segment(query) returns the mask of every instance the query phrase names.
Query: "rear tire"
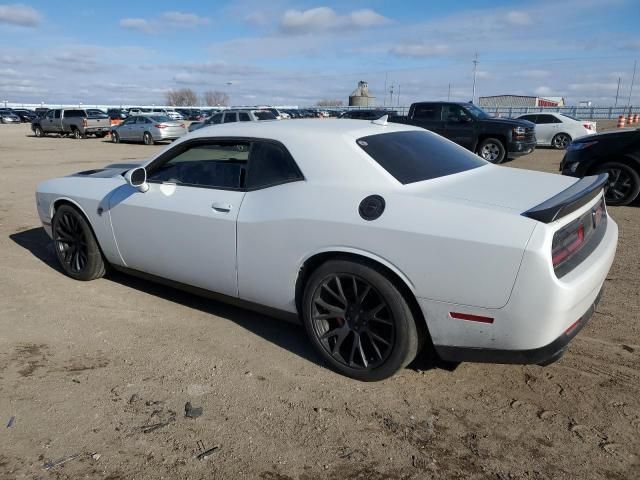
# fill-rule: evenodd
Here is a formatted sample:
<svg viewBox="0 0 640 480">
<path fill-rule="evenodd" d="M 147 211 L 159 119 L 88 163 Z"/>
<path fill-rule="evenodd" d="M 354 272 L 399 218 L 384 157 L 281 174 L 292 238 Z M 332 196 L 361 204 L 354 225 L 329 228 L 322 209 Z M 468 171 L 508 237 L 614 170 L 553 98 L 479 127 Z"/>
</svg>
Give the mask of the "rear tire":
<svg viewBox="0 0 640 480">
<path fill-rule="evenodd" d="M 72 134 L 75 139 L 80 139 L 84 138 L 84 137 L 80 131 L 79 129 L 75 128 L 72 130 Z"/>
<path fill-rule="evenodd" d="M 609 173 L 609 178 L 605 187 L 605 199 L 607 204 L 613 206 L 623 206 L 628 205 L 634 201 L 638 196 L 640 192 L 640 175 L 637 170 L 626 164 L 621 162 L 608 162 L 598 167 L 596 173 Z"/>
<path fill-rule="evenodd" d="M 506 155 L 506 150 L 503 144 L 500 140 L 493 138 L 485 138 L 480 144 L 477 151 L 478 155 L 488 162 L 496 164 L 502 163 L 505 159 Z"/>
<path fill-rule="evenodd" d="M 302 315 L 307 333 L 314 347 L 331 368 L 342 374 L 361 381 L 376 381 L 388 378 L 410 363 L 416 357 L 420 344 L 418 331 L 410 306 L 401 292 L 382 271 L 364 262 L 343 260 L 329 260 L 316 269 L 311 275 L 305 287 L 302 308 Z"/>
<path fill-rule="evenodd" d="M 143 136 L 143 141 L 145 145 L 154 145 L 155 143 L 155 142 L 152 136 L 149 132 L 145 132 Z"/>
<path fill-rule="evenodd" d="M 57 209 L 52 222 L 52 231 L 56 255 L 65 274 L 74 279 L 84 281 L 93 280 L 104 276 L 106 269 L 106 264 L 96 239 L 86 219 L 77 209 L 65 203 Z"/>
<path fill-rule="evenodd" d="M 568 134 L 564 133 L 557 133 L 553 138 L 551 143 L 554 148 L 561 150 L 565 150 L 571 142 L 572 138 Z"/>
</svg>

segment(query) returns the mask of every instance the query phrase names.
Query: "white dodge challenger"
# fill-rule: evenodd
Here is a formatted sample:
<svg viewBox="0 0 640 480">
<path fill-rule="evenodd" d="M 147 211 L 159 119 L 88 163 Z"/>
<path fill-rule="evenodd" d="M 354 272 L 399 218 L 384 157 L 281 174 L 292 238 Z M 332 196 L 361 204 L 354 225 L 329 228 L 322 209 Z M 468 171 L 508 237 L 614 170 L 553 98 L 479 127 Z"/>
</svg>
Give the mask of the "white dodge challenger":
<svg viewBox="0 0 640 480">
<path fill-rule="evenodd" d="M 580 179 L 491 165 L 458 145 L 420 128 L 388 123 L 383 119 L 370 122 L 354 120 L 308 120 L 227 124 L 201 129 L 174 142 L 149 161 L 136 165 L 119 164 L 46 181 L 37 186 L 37 210 L 64 270 L 72 279 L 91 280 L 103 276 L 110 267 L 218 298 L 301 319 L 315 348 L 333 369 L 362 381 L 387 378 L 411 362 L 421 348 L 429 348 L 446 361 L 548 364 L 561 356 L 570 341 L 592 316 L 616 251 L 618 228 L 607 212 L 602 193 L 606 175 Z"/>
</svg>

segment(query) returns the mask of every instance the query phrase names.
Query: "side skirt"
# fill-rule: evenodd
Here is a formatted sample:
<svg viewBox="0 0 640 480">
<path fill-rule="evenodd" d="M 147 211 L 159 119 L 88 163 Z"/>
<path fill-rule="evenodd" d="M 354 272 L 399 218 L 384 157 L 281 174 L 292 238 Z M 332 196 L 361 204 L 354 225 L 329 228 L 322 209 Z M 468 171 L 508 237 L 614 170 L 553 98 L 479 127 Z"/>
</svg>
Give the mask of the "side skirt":
<svg viewBox="0 0 640 480">
<path fill-rule="evenodd" d="M 120 272 L 139 278 L 190 293 L 195 295 L 224 303 L 230 304 L 234 306 L 281 319 L 291 323 L 302 325 L 301 320 L 297 314 L 266 306 L 215 292 L 150 274 L 125 267 L 111 264 L 111 268 Z"/>
</svg>

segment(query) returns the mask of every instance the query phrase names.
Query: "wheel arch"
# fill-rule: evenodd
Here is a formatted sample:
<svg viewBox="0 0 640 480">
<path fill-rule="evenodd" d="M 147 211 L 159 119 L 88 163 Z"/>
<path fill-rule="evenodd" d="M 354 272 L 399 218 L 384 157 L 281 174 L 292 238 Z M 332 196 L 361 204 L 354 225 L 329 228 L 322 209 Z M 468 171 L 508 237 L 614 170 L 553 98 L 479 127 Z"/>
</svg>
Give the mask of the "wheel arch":
<svg viewBox="0 0 640 480">
<path fill-rule="evenodd" d="M 613 162 L 617 162 L 625 164 L 632 168 L 640 175 L 640 157 L 635 156 L 633 155 L 627 154 L 618 157 L 614 157 L 598 162 L 592 162 L 587 169 L 587 172 L 590 174 L 595 172 L 604 164 Z"/>
<path fill-rule="evenodd" d="M 506 135 L 500 134 L 493 134 L 485 132 L 478 133 L 478 135 L 474 150 L 477 151 L 482 142 L 487 139 L 492 138 L 498 140 L 502 143 L 506 153 L 507 149 L 507 139 Z"/>
<path fill-rule="evenodd" d="M 51 223 L 53 229 L 53 218 L 57 209 L 64 205 L 68 205 L 78 210 L 83 217 L 87 223 L 94 237 L 100 251 L 103 256 L 105 262 L 107 262 L 105 254 L 100 242 L 99 238 L 96 234 L 92 223 L 89 217 L 86 212 L 79 203 L 72 199 L 68 197 L 59 197 L 51 203 L 50 212 Z"/>
<path fill-rule="evenodd" d="M 302 262 L 298 270 L 295 287 L 295 302 L 298 313 L 302 316 L 302 301 L 306 284 L 312 273 L 325 262 L 331 260 L 349 260 L 361 262 L 384 272 L 401 292 L 407 301 L 414 317 L 420 340 L 428 339 L 430 341 L 426 319 L 418 303 L 414 285 L 402 271 L 390 262 L 371 252 L 351 248 L 341 247 L 339 248 L 328 248 L 307 256 Z"/>
</svg>

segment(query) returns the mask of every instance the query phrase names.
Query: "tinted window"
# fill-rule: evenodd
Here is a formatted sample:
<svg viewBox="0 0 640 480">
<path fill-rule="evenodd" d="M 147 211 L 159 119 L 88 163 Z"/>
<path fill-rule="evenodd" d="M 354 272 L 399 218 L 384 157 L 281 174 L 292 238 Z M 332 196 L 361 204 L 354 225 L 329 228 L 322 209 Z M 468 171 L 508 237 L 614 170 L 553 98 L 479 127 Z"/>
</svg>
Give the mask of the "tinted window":
<svg viewBox="0 0 640 480">
<path fill-rule="evenodd" d="M 358 145 L 386 170 L 403 184 L 407 184 L 440 177 L 457 173 L 486 165 L 486 162 L 464 148 L 433 134 L 422 131 L 409 131 L 374 135 L 361 138 L 357 140 Z"/>
<path fill-rule="evenodd" d="M 235 113 L 226 113 L 224 116 L 224 123 L 229 123 L 236 122 L 237 120 L 237 114 Z"/>
<path fill-rule="evenodd" d="M 279 145 L 267 142 L 254 142 L 251 148 L 249 172 L 247 180 L 247 188 L 257 188 L 275 185 L 302 178 L 300 171 L 290 155 L 284 148 Z"/>
<path fill-rule="evenodd" d="M 64 116 L 70 118 L 86 117 L 86 112 L 82 110 L 65 110 L 64 112 Z"/>
<path fill-rule="evenodd" d="M 441 106 L 434 104 L 417 104 L 414 110 L 414 115 L 413 115 L 415 119 L 440 121 Z"/>
<path fill-rule="evenodd" d="M 537 115 L 524 115 L 526 116 L 519 117 L 519 119 L 526 120 L 531 122 L 536 123 L 537 117 Z"/>
<path fill-rule="evenodd" d="M 174 121 L 170 119 L 170 117 L 162 115 L 156 115 L 148 117 L 148 118 L 152 120 L 150 121 L 163 123 L 167 122 L 171 122 Z M 150 123 L 148 120 L 147 123 Z"/>
<path fill-rule="evenodd" d="M 249 144 L 245 142 L 235 142 L 233 143 L 209 144 L 194 146 L 183 151 L 158 167 L 152 169 L 148 177 L 148 181 L 175 183 L 180 185 L 195 186 L 229 189 L 236 189 L 241 188 L 249 154 Z"/>
<path fill-rule="evenodd" d="M 259 120 L 273 120 L 277 119 L 275 115 L 272 113 L 268 111 L 256 111 L 258 112 L 254 112 L 254 116 Z"/>
<path fill-rule="evenodd" d="M 207 123 L 214 124 L 220 124 L 222 119 L 223 114 L 217 114 L 213 116 L 207 121 Z"/>
<path fill-rule="evenodd" d="M 455 123 L 460 122 L 465 118 L 469 119 L 471 118 L 464 108 L 459 105 L 444 105 L 442 108 L 442 120 Z"/>
<path fill-rule="evenodd" d="M 546 114 L 542 114 L 537 116 L 537 124 L 545 124 L 560 123 L 562 122 L 555 117 L 551 115 Z"/>
<path fill-rule="evenodd" d="M 61 116 L 61 110 L 55 110 L 54 113 L 54 118 L 60 118 Z"/>
<path fill-rule="evenodd" d="M 244 112 L 241 112 L 237 115 L 239 115 L 239 121 L 243 122 L 246 121 L 251 121 L 251 120 L 248 113 Z"/>
</svg>

